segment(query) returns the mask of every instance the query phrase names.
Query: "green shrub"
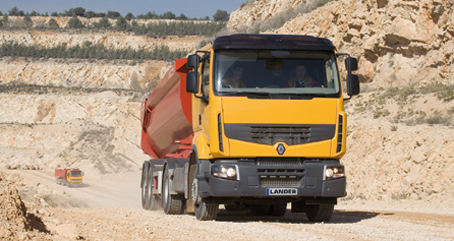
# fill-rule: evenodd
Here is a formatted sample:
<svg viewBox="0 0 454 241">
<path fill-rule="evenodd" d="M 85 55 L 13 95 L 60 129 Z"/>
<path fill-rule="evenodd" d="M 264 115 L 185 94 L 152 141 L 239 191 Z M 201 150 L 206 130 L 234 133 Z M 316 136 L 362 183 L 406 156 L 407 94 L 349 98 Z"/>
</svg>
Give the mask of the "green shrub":
<svg viewBox="0 0 454 241">
<path fill-rule="evenodd" d="M 75 16 L 71 18 L 68 23 L 67 27 L 73 29 L 83 28 L 86 26 L 78 19 L 79 18 Z"/>
</svg>

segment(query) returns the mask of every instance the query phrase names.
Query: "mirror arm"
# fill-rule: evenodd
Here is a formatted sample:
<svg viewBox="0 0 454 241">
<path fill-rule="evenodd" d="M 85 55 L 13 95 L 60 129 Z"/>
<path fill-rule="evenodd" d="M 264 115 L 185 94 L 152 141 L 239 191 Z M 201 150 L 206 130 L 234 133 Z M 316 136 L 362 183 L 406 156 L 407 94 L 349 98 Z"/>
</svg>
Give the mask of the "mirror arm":
<svg viewBox="0 0 454 241">
<path fill-rule="evenodd" d="M 343 98 L 344 101 L 350 100 L 352 97 L 352 96 L 347 97 L 349 98 Z"/>
</svg>

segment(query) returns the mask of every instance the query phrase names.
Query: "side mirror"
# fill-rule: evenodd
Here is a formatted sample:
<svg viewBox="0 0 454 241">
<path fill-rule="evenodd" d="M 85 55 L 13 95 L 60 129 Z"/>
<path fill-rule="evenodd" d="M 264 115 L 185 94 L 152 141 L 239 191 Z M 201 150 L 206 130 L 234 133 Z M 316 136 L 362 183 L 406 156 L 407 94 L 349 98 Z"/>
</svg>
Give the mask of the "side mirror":
<svg viewBox="0 0 454 241">
<path fill-rule="evenodd" d="M 358 64 L 357 59 L 352 57 L 349 57 L 345 59 L 345 65 L 348 72 L 349 70 L 349 74 L 351 70 L 352 71 L 358 70 Z"/>
<path fill-rule="evenodd" d="M 359 79 L 358 75 L 353 74 L 349 74 L 347 80 L 347 93 L 349 96 L 358 95 L 360 92 L 360 86 Z"/>
<path fill-rule="evenodd" d="M 188 57 L 187 62 L 187 66 L 188 68 L 192 68 L 196 70 L 198 69 L 200 62 L 200 56 L 196 54 L 194 54 L 189 56 Z"/>
<path fill-rule="evenodd" d="M 191 71 L 187 73 L 186 78 L 186 92 L 189 93 L 194 93 L 194 94 L 199 92 L 198 89 L 199 86 L 198 81 L 198 74 L 197 70 L 195 71 Z"/>
</svg>

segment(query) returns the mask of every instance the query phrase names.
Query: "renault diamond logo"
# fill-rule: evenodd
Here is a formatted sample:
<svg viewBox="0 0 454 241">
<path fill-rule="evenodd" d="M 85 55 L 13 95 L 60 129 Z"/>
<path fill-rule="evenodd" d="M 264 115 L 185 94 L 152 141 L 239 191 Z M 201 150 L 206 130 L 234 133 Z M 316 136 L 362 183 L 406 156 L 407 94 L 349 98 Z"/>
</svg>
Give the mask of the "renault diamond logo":
<svg viewBox="0 0 454 241">
<path fill-rule="evenodd" d="M 279 144 L 276 149 L 279 155 L 283 155 L 286 150 L 283 144 Z"/>
</svg>

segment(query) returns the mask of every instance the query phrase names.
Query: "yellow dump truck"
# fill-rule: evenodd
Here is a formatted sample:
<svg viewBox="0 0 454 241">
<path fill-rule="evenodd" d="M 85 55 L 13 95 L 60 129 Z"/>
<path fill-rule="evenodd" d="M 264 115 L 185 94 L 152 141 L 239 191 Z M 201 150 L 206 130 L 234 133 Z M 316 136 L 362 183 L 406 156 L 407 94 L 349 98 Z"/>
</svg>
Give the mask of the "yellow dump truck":
<svg viewBox="0 0 454 241">
<path fill-rule="evenodd" d="M 228 210 L 249 210 L 252 215 L 284 216 L 287 211 L 287 204 L 291 203 L 291 212 L 304 212 L 311 222 L 329 221 L 338 198 L 346 195 L 346 172 L 340 160 L 346 151 L 347 116 L 344 110 L 344 100 L 359 93 L 359 79 L 351 72 L 357 69 L 357 60 L 346 54 L 339 54 L 330 40 L 311 36 L 239 34 L 219 37 L 210 45 L 183 59 L 179 59 L 142 105 L 142 149 L 153 158 L 144 162 L 142 170 L 142 203 L 144 210 L 162 207 L 167 214 L 195 213 L 197 220 L 215 220 L 221 203 Z M 339 70 L 338 58 L 343 58 L 346 66 L 345 72 Z M 346 97 L 343 91 L 341 74 L 346 73 Z"/>
<path fill-rule="evenodd" d="M 66 186 L 70 187 L 74 186 L 79 185 L 83 182 L 82 181 L 83 172 L 77 168 L 66 168 L 64 169 L 55 169 L 55 173 L 56 181 L 57 184 Z"/>
</svg>

